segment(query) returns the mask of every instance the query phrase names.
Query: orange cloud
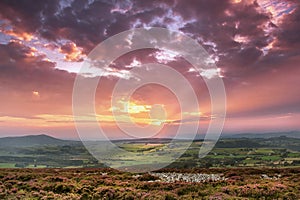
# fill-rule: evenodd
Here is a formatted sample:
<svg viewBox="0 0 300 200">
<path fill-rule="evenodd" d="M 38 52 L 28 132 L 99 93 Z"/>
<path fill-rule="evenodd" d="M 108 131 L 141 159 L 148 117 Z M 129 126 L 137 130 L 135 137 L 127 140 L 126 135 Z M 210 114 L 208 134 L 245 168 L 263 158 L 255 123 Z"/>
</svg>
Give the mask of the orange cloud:
<svg viewBox="0 0 300 200">
<path fill-rule="evenodd" d="M 65 61 L 74 62 L 81 62 L 85 56 L 82 51 L 82 48 L 77 47 L 77 45 L 76 44 L 72 42 L 69 42 L 63 45 L 59 48 L 59 52 L 64 54 L 66 56 L 64 57 Z"/>
<path fill-rule="evenodd" d="M 30 41 L 34 39 L 36 37 L 33 34 L 25 32 L 20 32 L 12 30 L 2 30 L 2 31 L 4 34 L 12 36 L 16 38 L 17 39 L 24 41 Z"/>
</svg>

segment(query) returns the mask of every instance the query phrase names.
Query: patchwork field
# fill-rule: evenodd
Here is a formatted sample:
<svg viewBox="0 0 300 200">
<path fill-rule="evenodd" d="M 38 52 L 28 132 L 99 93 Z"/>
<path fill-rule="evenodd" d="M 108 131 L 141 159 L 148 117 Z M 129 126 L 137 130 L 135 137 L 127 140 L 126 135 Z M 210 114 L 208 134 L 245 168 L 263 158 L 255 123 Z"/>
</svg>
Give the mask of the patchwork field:
<svg viewBox="0 0 300 200">
<path fill-rule="evenodd" d="M 110 166 L 116 168 L 122 168 L 129 166 L 144 169 L 144 165 L 154 165 L 171 168 L 196 168 L 235 167 L 270 167 L 268 168 L 300 167 L 300 139 L 285 137 L 263 138 L 231 138 L 219 140 L 214 148 L 205 158 L 199 159 L 198 154 L 203 141 L 200 140 L 194 141 L 179 140 L 170 144 L 170 139 L 122 140 L 113 142 L 122 151 L 109 150 L 107 144 L 102 142 L 89 142 L 84 145 L 78 141 L 73 141 L 61 140 L 43 135 L 39 136 L 31 136 L 19 138 L 0 139 L 0 168 L 62 168 L 103 167 Z M 92 156 L 86 147 L 94 152 L 97 157 Z"/>
</svg>

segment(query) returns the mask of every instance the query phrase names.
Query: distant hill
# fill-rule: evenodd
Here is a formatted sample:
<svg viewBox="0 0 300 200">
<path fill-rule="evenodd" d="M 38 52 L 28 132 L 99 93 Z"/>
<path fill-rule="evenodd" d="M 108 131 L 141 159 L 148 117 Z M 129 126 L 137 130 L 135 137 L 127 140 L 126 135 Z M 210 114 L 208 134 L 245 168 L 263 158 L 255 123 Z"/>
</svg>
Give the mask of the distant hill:
<svg viewBox="0 0 300 200">
<path fill-rule="evenodd" d="M 248 138 L 244 137 L 238 138 L 223 138 L 219 140 L 216 144 L 215 148 L 281 148 L 293 150 L 298 151 L 300 151 L 300 138 L 294 138 L 283 136 L 278 136 L 280 137 L 262 138 Z"/>
<path fill-rule="evenodd" d="M 44 134 L 39 135 L 32 135 L 12 137 L 6 137 L 0 138 L 0 148 L 13 147 L 28 147 L 32 146 L 59 145 L 82 145 L 81 141 L 66 140 L 55 138 Z M 242 134 L 222 135 L 220 139 L 256 139 L 254 138 L 263 139 L 269 139 L 273 138 L 277 139 L 281 137 L 286 137 L 286 139 L 291 138 L 295 138 L 300 139 L 300 132 L 296 131 L 291 132 L 286 132 L 264 133 L 246 133 Z M 139 143 L 151 142 L 152 143 L 166 143 L 170 142 L 171 138 L 143 138 L 145 139 L 129 140 L 114 140 L 114 142 Z M 253 143 L 252 145 L 256 146 Z"/>
<path fill-rule="evenodd" d="M 24 147 L 33 146 L 52 145 L 69 145 L 81 143 L 77 141 L 65 140 L 59 139 L 43 134 L 39 135 L 32 135 L 24 136 L 12 137 L 8 137 L 0 138 L 0 147 Z"/>
<path fill-rule="evenodd" d="M 299 138 L 300 140 L 300 131 L 293 131 L 289 132 L 279 132 L 261 133 L 247 133 L 237 134 L 223 135 L 222 138 L 266 138 L 264 139 L 271 138 L 275 138 L 283 136 L 290 138 Z"/>
</svg>

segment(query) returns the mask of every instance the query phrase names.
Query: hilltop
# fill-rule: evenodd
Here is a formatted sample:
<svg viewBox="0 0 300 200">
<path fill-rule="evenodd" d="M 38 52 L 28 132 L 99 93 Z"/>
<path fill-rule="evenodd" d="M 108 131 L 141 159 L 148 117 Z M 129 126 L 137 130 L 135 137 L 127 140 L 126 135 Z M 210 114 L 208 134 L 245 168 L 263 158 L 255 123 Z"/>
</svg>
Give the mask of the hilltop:
<svg viewBox="0 0 300 200">
<path fill-rule="evenodd" d="M 25 136 L 9 137 L 0 138 L 0 147 L 24 147 L 35 146 L 54 145 L 69 145 L 79 143 L 76 141 L 68 140 L 64 140 L 52 137 L 48 135 L 42 134 L 38 135 L 29 135 Z"/>
</svg>

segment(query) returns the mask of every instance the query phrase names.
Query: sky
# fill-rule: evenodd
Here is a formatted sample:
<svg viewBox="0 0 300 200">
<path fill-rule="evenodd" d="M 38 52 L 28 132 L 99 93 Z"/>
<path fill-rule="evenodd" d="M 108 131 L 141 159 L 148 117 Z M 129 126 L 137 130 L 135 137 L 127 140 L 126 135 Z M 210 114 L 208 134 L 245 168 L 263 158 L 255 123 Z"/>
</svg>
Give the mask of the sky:
<svg viewBox="0 0 300 200">
<path fill-rule="evenodd" d="M 149 125 L 161 127 L 160 137 L 170 137 L 181 124 L 190 125 L 200 123 L 199 134 L 204 134 L 213 117 L 211 113 L 211 102 L 208 90 L 202 78 L 222 77 L 226 91 L 227 114 L 223 134 L 249 132 L 262 133 L 267 132 L 300 130 L 300 77 L 300 4 L 299 0 L 256 0 L 173 0 L 151 1 L 127 0 L 120 1 L 112 0 L 42 0 L 0 0 L 0 137 L 33 134 L 47 134 L 61 138 L 78 138 L 75 126 L 72 109 L 72 96 L 74 81 L 90 52 L 100 43 L 118 33 L 136 28 L 161 27 L 184 34 L 198 42 L 208 53 L 211 61 L 217 66 L 217 70 L 196 73 L 184 59 L 167 51 L 152 49 L 147 49 L 131 52 L 116 59 L 105 71 L 99 83 L 95 97 L 95 108 L 97 120 L 112 138 L 117 138 L 121 135 L 112 113 L 114 109 L 118 110 L 117 115 L 122 118 L 126 110 L 129 114 L 131 122 L 143 127 Z M 165 87 L 155 84 L 146 85 L 135 91 L 127 105 L 121 102 L 117 105 L 111 105 L 111 97 L 114 86 L 118 80 L 133 78 L 130 70 L 152 62 L 165 64 L 183 74 L 188 80 L 197 95 L 200 111 L 180 113 L 180 106 L 175 94 Z M 80 121 L 88 130 L 91 119 L 86 115 Z M 88 138 L 93 138 L 92 130 L 86 133 Z M 125 118 L 121 123 L 129 123 Z"/>
</svg>

